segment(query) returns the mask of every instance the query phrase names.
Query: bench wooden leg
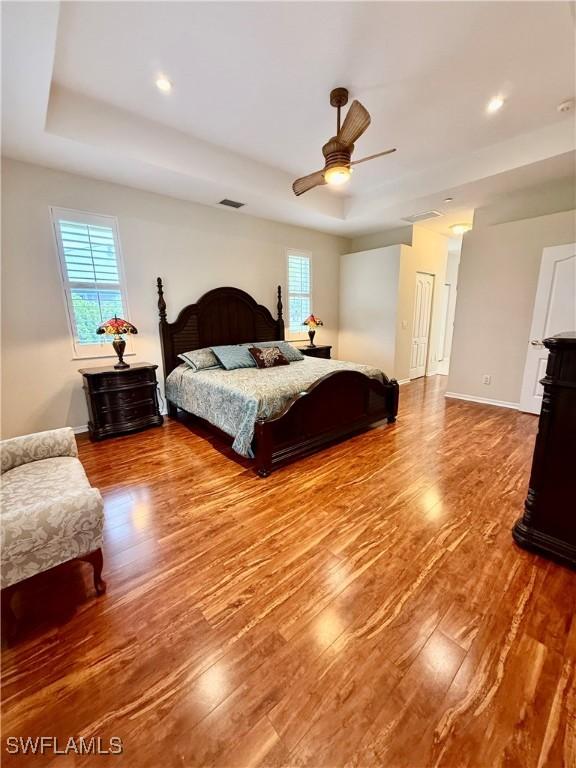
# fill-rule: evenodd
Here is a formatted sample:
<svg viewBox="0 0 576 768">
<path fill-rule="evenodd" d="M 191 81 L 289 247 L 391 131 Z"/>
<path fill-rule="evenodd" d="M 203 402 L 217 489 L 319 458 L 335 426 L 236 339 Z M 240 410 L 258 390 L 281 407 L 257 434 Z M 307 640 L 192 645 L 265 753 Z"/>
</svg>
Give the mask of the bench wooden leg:
<svg viewBox="0 0 576 768">
<path fill-rule="evenodd" d="M 99 596 L 105 593 L 106 589 L 106 584 L 101 575 L 103 567 L 103 556 L 101 548 L 98 549 L 83 556 L 78 559 L 88 562 L 93 566 L 94 576 L 94 585 L 97 595 Z"/>
</svg>

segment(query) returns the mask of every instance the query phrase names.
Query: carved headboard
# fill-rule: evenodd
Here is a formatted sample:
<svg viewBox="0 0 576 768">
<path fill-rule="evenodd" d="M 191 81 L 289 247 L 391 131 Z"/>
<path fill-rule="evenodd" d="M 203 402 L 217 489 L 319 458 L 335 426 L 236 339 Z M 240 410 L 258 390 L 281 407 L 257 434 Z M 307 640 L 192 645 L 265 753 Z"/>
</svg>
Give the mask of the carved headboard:
<svg viewBox="0 0 576 768">
<path fill-rule="evenodd" d="M 276 320 L 267 308 L 259 304 L 247 293 L 239 289 L 231 287 L 222 287 L 211 290 L 202 296 L 197 303 L 188 305 L 181 309 L 176 320 L 172 323 L 168 322 L 162 279 L 158 276 L 157 280 L 159 320 L 159 326 L 165 378 L 181 362 L 177 356 L 183 352 L 218 345 L 238 344 L 254 341 L 284 340 L 284 323 L 282 313 L 281 286 L 277 287 L 277 315 Z"/>
</svg>

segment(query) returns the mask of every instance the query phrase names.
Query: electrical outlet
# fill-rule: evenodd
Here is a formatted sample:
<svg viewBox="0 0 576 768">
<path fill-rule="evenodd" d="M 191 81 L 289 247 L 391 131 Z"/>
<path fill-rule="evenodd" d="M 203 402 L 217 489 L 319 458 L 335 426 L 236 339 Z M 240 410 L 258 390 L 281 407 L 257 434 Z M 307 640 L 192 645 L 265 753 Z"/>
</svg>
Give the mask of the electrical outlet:
<svg viewBox="0 0 576 768">
<path fill-rule="evenodd" d="M 402 320 L 401 323 L 402 330 L 407 330 L 408 328 L 408 321 L 406 320 Z"/>
<path fill-rule="evenodd" d="M 491 383 L 491 376 L 489 375 L 483 375 L 482 379 L 482 383 L 485 385 L 490 385 Z"/>
</svg>

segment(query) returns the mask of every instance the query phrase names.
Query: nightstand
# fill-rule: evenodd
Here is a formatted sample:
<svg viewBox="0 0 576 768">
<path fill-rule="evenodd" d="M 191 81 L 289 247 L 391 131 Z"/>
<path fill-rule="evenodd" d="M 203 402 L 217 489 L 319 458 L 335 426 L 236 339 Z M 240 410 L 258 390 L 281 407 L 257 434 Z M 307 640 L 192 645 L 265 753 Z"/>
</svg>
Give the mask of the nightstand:
<svg viewBox="0 0 576 768">
<path fill-rule="evenodd" d="M 101 367 L 80 369 L 83 379 L 89 414 L 89 433 L 92 440 L 98 440 L 108 437 L 163 424 L 163 418 L 160 414 L 158 401 L 156 371 L 158 366 L 150 363 L 135 363 L 129 368 L 117 370 L 113 367 Z"/>
<path fill-rule="evenodd" d="M 299 350 L 303 355 L 312 357 L 330 359 L 331 357 L 331 353 L 332 345 L 317 345 L 312 347 L 308 346 L 298 347 Z"/>
</svg>

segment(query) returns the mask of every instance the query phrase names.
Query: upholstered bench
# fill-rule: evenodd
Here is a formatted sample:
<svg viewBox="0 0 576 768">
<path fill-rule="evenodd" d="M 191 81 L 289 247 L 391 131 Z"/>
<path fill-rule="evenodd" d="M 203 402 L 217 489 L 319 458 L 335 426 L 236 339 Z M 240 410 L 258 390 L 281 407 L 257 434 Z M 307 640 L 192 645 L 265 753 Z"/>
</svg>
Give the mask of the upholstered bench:
<svg viewBox="0 0 576 768">
<path fill-rule="evenodd" d="M 2 565 L 1 572 L 1 586 L 3 590 L 23 580 L 68 561 L 78 559 L 89 561 L 94 568 L 94 584 L 97 594 L 103 594 L 106 588 L 101 576 L 103 562 L 102 557 L 103 502 L 99 491 L 91 487 L 80 462 L 73 430 L 68 427 L 5 440 L 0 443 L 1 463 L 1 515 L 0 522 Z"/>
</svg>

